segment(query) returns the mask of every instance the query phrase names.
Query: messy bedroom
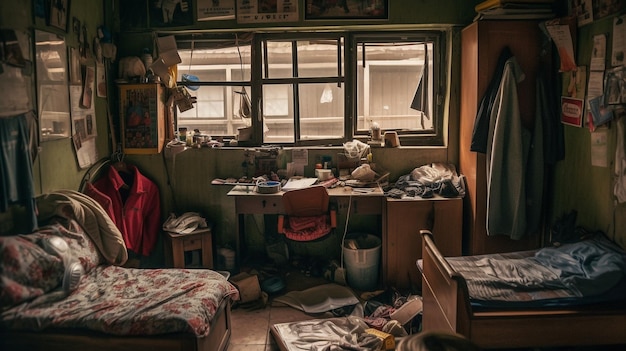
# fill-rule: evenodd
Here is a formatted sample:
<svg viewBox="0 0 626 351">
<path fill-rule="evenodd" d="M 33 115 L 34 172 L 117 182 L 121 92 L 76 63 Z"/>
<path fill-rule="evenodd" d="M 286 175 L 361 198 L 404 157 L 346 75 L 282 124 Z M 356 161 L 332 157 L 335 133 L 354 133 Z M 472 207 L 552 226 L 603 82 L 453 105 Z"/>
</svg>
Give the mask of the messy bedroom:
<svg viewBox="0 0 626 351">
<path fill-rule="evenodd" d="M 459 351 L 464 350 L 573 351 L 626 350 L 626 0 L 29 0 L 24 3 L 0 0 L 0 350 L 256 351 L 337 350 Z"/>
</svg>

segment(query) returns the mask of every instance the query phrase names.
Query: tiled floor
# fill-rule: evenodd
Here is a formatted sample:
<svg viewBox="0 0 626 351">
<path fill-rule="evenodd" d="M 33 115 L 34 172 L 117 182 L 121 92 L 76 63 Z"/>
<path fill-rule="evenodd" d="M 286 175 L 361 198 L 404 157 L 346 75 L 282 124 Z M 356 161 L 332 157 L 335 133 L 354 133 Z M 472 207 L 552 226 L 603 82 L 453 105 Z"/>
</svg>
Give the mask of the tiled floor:
<svg viewBox="0 0 626 351">
<path fill-rule="evenodd" d="M 279 349 L 273 337 L 270 333 L 270 328 L 273 324 L 300 321 L 328 317 L 323 315 L 312 316 L 292 307 L 274 304 L 273 307 L 271 302 L 272 296 L 270 296 L 270 300 L 264 308 L 248 309 L 241 306 L 235 306 L 232 311 L 232 332 L 230 344 L 228 351 L 278 351 Z M 307 277 L 296 271 L 291 271 L 283 277 L 286 285 L 285 291 L 304 290 L 316 285 L 329 283 L 330 282 L 322 278 Z"/>
<path fill-rule="evenodd" d="M 233 331 L 228 351 L 275 351 L 280 350 L 269 331 L 272 324 L 306 320 L 315 318 L 291 307 L 281 306 L 273 306 L 258 310 L 248 311 L 242 308 L 234 308 L 232 316 L 232 321 Z"/>
</svg>

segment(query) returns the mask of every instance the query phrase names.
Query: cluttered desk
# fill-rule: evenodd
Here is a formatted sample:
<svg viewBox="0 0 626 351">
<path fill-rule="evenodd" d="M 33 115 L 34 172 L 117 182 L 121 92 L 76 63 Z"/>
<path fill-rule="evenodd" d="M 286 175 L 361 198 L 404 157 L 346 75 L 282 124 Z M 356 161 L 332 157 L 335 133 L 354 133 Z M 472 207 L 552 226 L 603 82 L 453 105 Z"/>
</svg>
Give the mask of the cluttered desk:
<svg viewBox="0 0 626 351">
<path fill-rule="evenodd" d="M 227 196 L 235 198 L 235 208 L 237 219 L 237 229 L 236 248 L 238 260 L 240 259 L 242 250 L 242 245 L 245 241 L 245 215 L 250 214 L 261 214 L 265 215 L 274 214 L 285 214 L 285 208 L 282 199 L 283 194 L 288 191 L 281 188 L 277 191 L 270 193 L 259 192 L 259 185 L 236 185 L 228 192 Z M 347 213 L 348 209 L 353 214 L 375 215 L 382 219 L 385 198 L 384 193 L 381 187 L 377 185 L 368 187 L 353 187 L 342 185 L 328 186 L 326 189 L 331 201 L 340 213 Z M 315 184 L 314 178 L 301 178 L 308 180 L 299 182 L 298 186 L 320 186 Z M 309 185 L 304 185 L 308 183 L 312 183 Z"/>
</svg>

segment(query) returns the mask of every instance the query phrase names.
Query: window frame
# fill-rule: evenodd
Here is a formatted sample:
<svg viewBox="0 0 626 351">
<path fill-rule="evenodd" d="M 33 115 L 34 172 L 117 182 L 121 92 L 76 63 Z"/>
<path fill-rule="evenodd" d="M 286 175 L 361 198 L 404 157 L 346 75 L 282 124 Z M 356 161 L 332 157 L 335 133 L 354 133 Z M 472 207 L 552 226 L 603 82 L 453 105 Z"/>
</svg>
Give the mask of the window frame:
<svg viewBox="0 0 626 351">
<path fill-rule="evenodd" d="M 444 122 L 445 114 L 444 107 L 447 80 L 445 76 L 447 70 L 447 29 L 401 29 L 403 30 L 365 31 L 354 30 L 338 31 L 328 31 L 258 32 L 250 33 L 250 55 L 250 81 L 202 82 L 177 82 L 178 85 L 245 86 L 250 94 L 252 135 L 249 141 L 242 143 L 246 146 L 263 146 L 263 85 L 280 84 L 319 83 L 342 84 L 344 95 L 343 138 L 300 140 L 298 114 L 294 111 L 294 142 L 284 143 L 271 143 L 287 146 L 341 145 L 347 141 L 357 139 L 365 142 L 370 137 L 366 131 L 359 131 L 357 127 L 358 120 L 357 81 L 357 45 L 362 42 L 419 41 L 427 40 L 433 44 L 430 60 L 433 92 L 432 105 L 433 130 L 424 131 L 396 129 L 383 129 L 382 134 L 386 131 L 395 131 L 398 135 L 402 146 L 444 146 Z M 335 77 L 308 77 L 274 78 L 264 77 L 264 54 L 264 43 L 270 41 L 330 40 L 343 39 L 343 55 L 339 55 L 339 65 L 343 65 L 343 75 L 339 74 Z M 297 86 L 293 98 L 294 110 L 298 109 Z M 292 57 L 296 72 L 297 68 L 296 58 L 297 52 L 293 52 Z M 224 138 L 233 137 L 224 134 Z M 221 38 L 218 33 L 215 38 Z M 178 115 L 176 121 L 178 126 Z"/>
<path fill-rule="evenodd" d="M 367 31 L 350 33 L 349 43 L 352 45 L 349 56 L 352 81 L 352 92 L 357 92 L 357 69 L 358 65 L 357 48 L 360 42 L 366 41 L 371 42 L 402 42 L 425 41 L 433 43 L 432 57 L 430 59 L 432 69 L 431 73 L 433 88 L 432 108 L 433 131 L 424 131 L 400 129 L 382 129 L 381 132 L 394 131 L 398 134 L 401 145 L 410 146 L 444 146 L 444 113 L 443 104 L 446 79 L 443 75 L 446 55 L 445 30 L 403 30 L 401 31 L 381 31 L 375 32 Z M 366 140 L 368 136 L 368 131 L 358 131 L 358 103 L 357 96 L 350 100 L 352 107 L 352 127 L 354 132 L 354 138 Z"/>
</svg>

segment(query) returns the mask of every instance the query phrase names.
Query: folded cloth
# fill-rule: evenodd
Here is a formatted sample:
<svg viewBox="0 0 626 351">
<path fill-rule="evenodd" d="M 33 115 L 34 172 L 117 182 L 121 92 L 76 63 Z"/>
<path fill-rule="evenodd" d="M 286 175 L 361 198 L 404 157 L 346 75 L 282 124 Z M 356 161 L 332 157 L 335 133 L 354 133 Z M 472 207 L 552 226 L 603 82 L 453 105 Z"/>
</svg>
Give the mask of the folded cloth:
<svg viewBox="0 0 626 351">
<path fill-rule="evenodd" d="M 43 194 L 36 199 L 39 212 L 38 221 L 43 221 L 55 216 L 60 216 L 64 218 L 74 219 L 82 226 L 84 231 L 92 240 L 102 255 L 108 263 L 116 265 L 122 265 L 128 260 L 128 255 L 122 234 L 100 204 L 88 196 L 79 192 L 71 190 L 60 190 L 47 194 Z"/>
</svg>

